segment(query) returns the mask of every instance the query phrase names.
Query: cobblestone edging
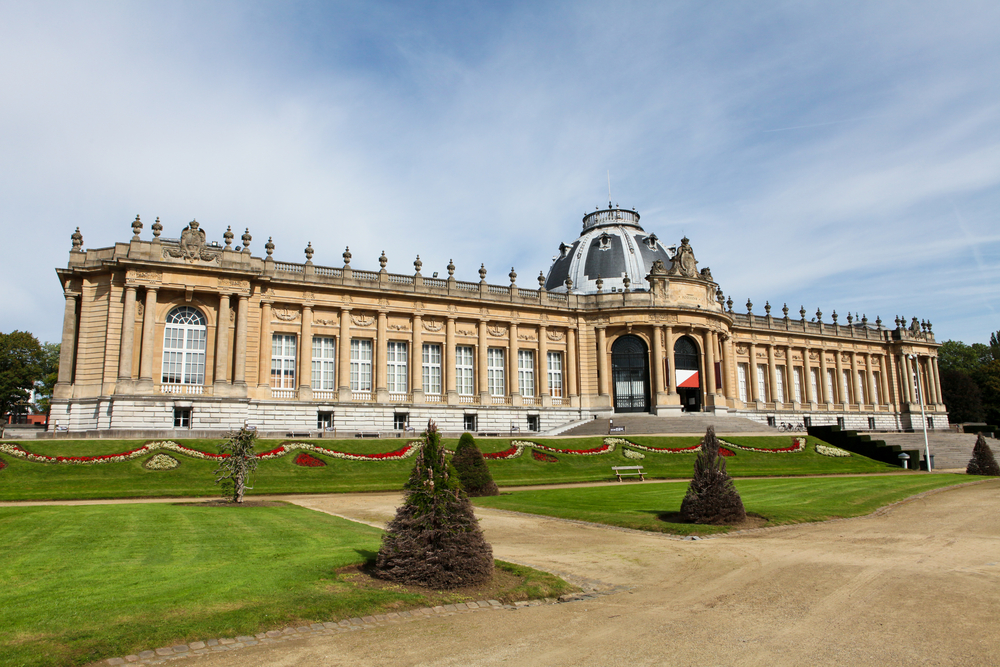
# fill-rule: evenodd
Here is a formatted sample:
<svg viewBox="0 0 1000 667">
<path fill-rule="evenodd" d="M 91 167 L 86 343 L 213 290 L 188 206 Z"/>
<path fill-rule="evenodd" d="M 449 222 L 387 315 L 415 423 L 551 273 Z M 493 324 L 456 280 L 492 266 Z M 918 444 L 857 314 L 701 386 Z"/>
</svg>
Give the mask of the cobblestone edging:
<svg viewBox="0 0 1000 667">
<path fill-rule="evenodd" d="M 442 617 L 465 613 L 492 611 L 516 611 L 522 608 L 589 600 L 629 589 L 624 585 L 597 589 L 594 585 L 600 582 L 591 582 L 587 590 L 554 598 L 517 602 L 512 605 L 506 605 L 496 600 L 490 600 L 421 608 L 409 611 L 387 613 L 333 622 L 317 623 L 259 633 L 252 636 L 240 636 L 233 638 L 221 638 L 163 647 L 121 657 L 110 658 L 93 664 L 118 666 L 131 664 L 156 665 L 197 655 L 236 650 L 250 646 L 276 643 L 313 636 L 332 635 L 437 617 Z"/>
</svg>

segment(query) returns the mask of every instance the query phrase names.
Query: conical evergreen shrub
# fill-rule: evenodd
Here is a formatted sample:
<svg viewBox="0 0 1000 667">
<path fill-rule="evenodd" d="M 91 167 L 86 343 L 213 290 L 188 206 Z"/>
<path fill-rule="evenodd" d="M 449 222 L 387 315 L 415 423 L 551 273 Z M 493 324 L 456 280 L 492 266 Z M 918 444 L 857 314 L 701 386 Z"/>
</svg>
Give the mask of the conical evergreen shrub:
<svg viewBox="0 0 1000 667">
<path fill-rule="evenodd" d="M 492 548 L 485 540 L 467 495 L 462 491 L 456 471 L 448 462 L 435 425 L 430 422 L 408 482 L 405 486 L 406 496 L 394 519 L 388 524 L 376 560 L 376 575 L 387 580 L 442 589 L 479 584 L 491 579 L 494 569 Z"/>
<path fill-rule="evenodd" d="M 977 438 L 973 451 L 973 455 L 968 464 L 966 474 L 975 475 L 1000 476 L 1000 468 L 989 445 L 985 442 L 985 438 L 981 432 Z"/>
<path fill-rule="evenodd" d="M 695 523 L 720 525 L 738 523 L 746 519 L 746 514 L 741 498 L 727 472 L 725 459 L 718 454 L 720 446 L 713 427 L 709 426 L 706 433 L 702 447 L 695 461 L 693 478 L 681 506 L 681 514 L 684 520 Z"/>
<path fill-rule="evenodd" d="M 493 479 L 487 464 L 471 433 L 465 432 L 461 437 L 451 462 L 458 474 L 461 484 L 467 495 L 471 497 L 492 496 L 499 495 L 499 490 Z"/>
</svg>

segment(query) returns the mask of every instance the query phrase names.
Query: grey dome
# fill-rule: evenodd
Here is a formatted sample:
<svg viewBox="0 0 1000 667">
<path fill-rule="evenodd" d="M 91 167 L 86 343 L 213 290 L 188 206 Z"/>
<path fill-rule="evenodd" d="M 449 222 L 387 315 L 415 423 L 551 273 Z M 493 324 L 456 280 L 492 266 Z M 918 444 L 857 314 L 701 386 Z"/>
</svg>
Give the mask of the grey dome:
<svg viewBox="0 0 1000 667">
<path fill-rule="evenodd" d="M 675 249 L 663 246 L 654 234 L 647 235 L 639 224 L 639 214 L 634 210 L 612 208 L 609 201 L 609 208 L 595 211 L 583 217 L 583 230 L 579 238 L 571 244 L 560 243 L 559 253 L 554 259 L 545 282 L 545 289 L 554 292 L 566 292 L 566 278 L 572 278 L 574 293 L 594 293 L 598 291 L 596 282 L 599 276 L 603 280 L 602 291 L 623 290 L 625 275 L 629 278 L 631 291 L 649 289 L 645 279 L 655 260 L 660 259 L 669 268 Z"/>
</svg>

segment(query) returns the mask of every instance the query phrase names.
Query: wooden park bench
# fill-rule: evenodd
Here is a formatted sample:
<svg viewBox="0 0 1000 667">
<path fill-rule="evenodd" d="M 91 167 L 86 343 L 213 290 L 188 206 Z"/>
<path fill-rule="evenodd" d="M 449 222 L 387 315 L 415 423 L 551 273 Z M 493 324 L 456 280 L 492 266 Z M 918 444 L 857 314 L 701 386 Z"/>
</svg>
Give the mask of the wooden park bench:
<svg viewBox="0 0 1000 667">
<path fill-rule="evenodd" d="M 644 477 L 643 466 L 613 466 L 612 469 L 616 475 L 619 482 L 622 482 L 622 476 L 640 476 L 640 481 L 644 481 Z"/>
<path fill-rule="evenodd" d="M 354 434 L 356 438 L 380 438 L 380 432 L 358 432 Z"/>
</svg>

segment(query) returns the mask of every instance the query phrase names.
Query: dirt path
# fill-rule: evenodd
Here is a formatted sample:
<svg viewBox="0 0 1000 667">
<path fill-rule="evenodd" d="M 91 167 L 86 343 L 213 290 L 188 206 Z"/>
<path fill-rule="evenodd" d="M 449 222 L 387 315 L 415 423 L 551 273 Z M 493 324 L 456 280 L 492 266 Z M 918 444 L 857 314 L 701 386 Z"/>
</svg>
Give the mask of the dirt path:
<svg viewBox="0 0 1000 667">
<path fill-rule="evenodd" d="M 206 667 L 257 665 L 678 665 L 1000 665 L 1000 626 L 994 621 L 1000 605 L 1000 483 L 993 482 L 934 493 L 867 518 L 780 528 L 742 535 L 692 541 L 593 527 L 544 518 L 476 509 L 497 557 L 579 577 L 632 587 L 629 591 L 573 603 L 441 617 L 330 636 L 318 636 L 185 659 L 180 663 Z M 379 525 L 391 517 L 399 494 L 289 497 L 296 504 Z"/>
</svg>

